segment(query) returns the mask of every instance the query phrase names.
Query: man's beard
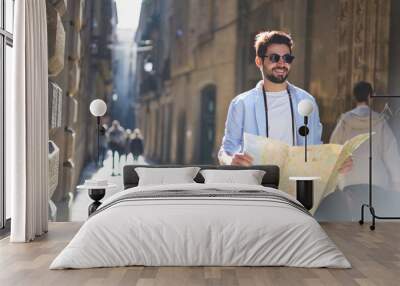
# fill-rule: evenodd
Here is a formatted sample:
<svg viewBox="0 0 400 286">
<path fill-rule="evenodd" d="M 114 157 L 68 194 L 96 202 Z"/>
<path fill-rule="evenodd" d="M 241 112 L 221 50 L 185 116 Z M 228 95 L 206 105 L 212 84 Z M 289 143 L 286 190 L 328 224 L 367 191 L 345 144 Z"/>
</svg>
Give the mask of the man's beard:
<svg viewBox="0 0 400 286">
<path fill-rule="evenodd" d="M 280 84 L 281 83 L 285 82 L 289 74 L 289 71 L 286 69 L 285 68 L 286 74 L 287 75 L 281 76 L 277 76 L 279 77 L 274 76 L 272 73 L 268 73 L 264 68 L 264 76 L 270 81 L 274 83 Z"/>
</svg>

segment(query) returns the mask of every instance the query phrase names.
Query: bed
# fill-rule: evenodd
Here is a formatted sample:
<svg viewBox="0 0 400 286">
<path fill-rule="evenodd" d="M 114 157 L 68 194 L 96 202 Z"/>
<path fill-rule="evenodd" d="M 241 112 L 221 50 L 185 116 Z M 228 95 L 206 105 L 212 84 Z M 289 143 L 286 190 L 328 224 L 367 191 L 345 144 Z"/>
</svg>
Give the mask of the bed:
<svg viewBox="0 0 400 286">
<path fill-rule="evenodd" d="M 330 239 L 318 223 L 302 205 L 289 195 L 277 189 L 279 178 L 279 169 L 275 166 L 252 166 L 250 169 L 260 169 L 265 171 L 260 185 L 229 183 L 204 183 L 204 179 L 199 172 L 191 183 L 143 186 L 138 186 L 139 178 L 134 166 L 125 166 L 123 172 L 124 190 L 105 200 L 98 210 L 87 220 L 72 240 L 50 265 L 50 269 L 109 267 L 136 265 L 153 266 L 277 266 L 351 268 L 350 264 L 342 253 Z M 249 169 L 230 166 L 199 166 L 203 169 L 221 169 L 238 170 Z"/>
</svg>

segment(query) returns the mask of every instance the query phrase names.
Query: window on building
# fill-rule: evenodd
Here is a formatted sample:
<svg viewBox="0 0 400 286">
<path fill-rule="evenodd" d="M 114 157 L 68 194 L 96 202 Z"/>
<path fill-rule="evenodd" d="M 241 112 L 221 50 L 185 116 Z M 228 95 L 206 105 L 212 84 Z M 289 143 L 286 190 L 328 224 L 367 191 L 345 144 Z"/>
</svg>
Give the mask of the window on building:
<svg viewBox="0 0 400 286">
<path fill-rule="evenodd" d="M 4 109 L 6 96 L 11 92 L 11 88 L 10 81 L 11 83 L 12 59 L 13 38 L 14 6 L 14 0 L 0 0 L 0 61 L 1 65 L 0 72 L 0 228 L 4 231 L 6 226 L 9 226 L 9 222 L 11 215 L 10 202 L 11 194 L 5 190 L 5 173 L 4 175 L 5 167 L 4 159 L 5 151 L 5 138 L 4 133 L 6 124 L 5 123 L 5 111 Z"/>
</svg>

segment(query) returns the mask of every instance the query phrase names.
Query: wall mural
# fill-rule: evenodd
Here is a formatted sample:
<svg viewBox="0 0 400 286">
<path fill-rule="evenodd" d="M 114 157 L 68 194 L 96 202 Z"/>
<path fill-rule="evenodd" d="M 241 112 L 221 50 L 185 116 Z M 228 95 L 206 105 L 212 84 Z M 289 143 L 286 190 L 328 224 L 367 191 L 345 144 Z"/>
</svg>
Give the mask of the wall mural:
<svg viewBox="0 0 400 286">
<path fill-rule="evenodd" d="M 377 214 L 396 216 L 395 207 L 400 201 L 400 184 L 395 175 L 400 166 L 399 145 L 400 98 L 392 97 L 399 94 L 400 57 L 394 52 L 400 45 L 397 33 L 400 24 L 395 21 L 400 15 L 400 4 L 392 0 L 364 1 L 339 0 L 335 1 L 268 1 L 264 0 L 222 1 L 142 0 L 133 8 L 137 26 L 123 27 L 124 11 L 119 8 L 123 1 L 70 1 L 68 7 L 58 4 L 48 4 L 49 56 L 50 71 L 49 116 L 50 143 L 52 165 L 58 166 L 51 175 L 52 189 L 50 220 L 82 220 L 88 215 L 79 205 L 88 195 L 75 189 L 89 179 L 105 179 L 117 186 L 116 190 L 106 191 L 108 196 L 122 187 L 123 166 L 127 164 L 148 165 L 251 164 L 255 162 L 244 155 L 235 156 L 236 152 L 243 153 L 243 131 L 264 136 L 268 130 L 290 145 L 305 145 L 304 139 L 297 131 L 305 119 L 298 111 L 298 103 L 307 96 L 295 89 L 289 91 L 294 98 L 292 116 L 289 107 L 280 107 L 280 98 L 269 97 L 270 119 L 266 125 L 265 104 L 262 92 L 253 91 L 256 102 L 236 99 L 237 95 L 256 88 L 259 81 L 271 74 L 278 80 L 286 76 L 291 85 L 310 93 L 315 99 L 314 111 L 308 117 L 308 144 L 342 144 L 356 135 L 369 132 L 369 112 L 372 108 L 372 170 L 373 196 Z M 356 221 L 360 220 L 361 204 L 369 200 L 369 143 L 368 139 L 355 152 L 350 163 L 346 160 L 337 179 L 336 191 L 323 198 L 313 212 L 318 219 Z M 289 52 L 278 50 L 262 55 L 267 64 L 256 62 L 255 35 L 265 30 L 278 30 L 290 34 L 294 44 Z M 97 119 L 89 111 L 89 105 L 95 98 L 106 102 L 107 112 Z M 280 124 L 291 126 L 293 120 L 294 133 L 281 131 Z M 324 128 L 319 129 L 319 120 Z"/>
</svg>

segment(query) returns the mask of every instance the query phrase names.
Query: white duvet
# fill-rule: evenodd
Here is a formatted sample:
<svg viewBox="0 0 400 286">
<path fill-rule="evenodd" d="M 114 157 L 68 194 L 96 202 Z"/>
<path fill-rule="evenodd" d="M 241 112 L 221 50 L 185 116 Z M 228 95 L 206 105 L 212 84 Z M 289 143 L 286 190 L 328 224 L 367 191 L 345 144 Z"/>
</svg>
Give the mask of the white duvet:
<svg viewBox="0 0 400 286">
<path fill-rule="evenodd" d="M 341 252 L 330 239 L 314 218 L 290 205 L 260 199 L 228 198 L 194 198 L 148 199 L 121 202 L 110 207 L 89 218 L 72 240 L 50 265 L 50 269 L 103 267 L 135 265 L 156 266 L 279 266 L 351 268 L 350 264 Z M 201 190 L 205 188 L 215 188 L 219 190 L 263 190 L 290 197 L 281 191 L 261 186 L 230 184 L 194 184 L 136 187 L 116 194 L 105 201 L 102 206 L 130 192 L 162 190 Z"/>
</svg>

